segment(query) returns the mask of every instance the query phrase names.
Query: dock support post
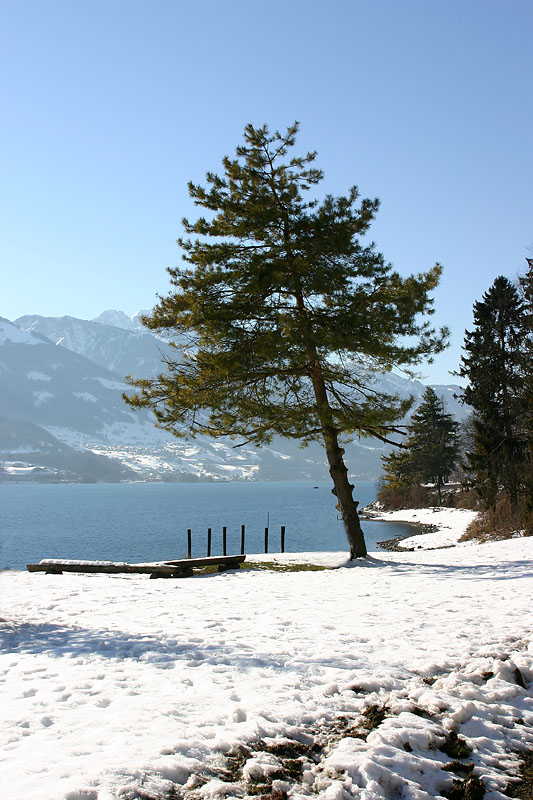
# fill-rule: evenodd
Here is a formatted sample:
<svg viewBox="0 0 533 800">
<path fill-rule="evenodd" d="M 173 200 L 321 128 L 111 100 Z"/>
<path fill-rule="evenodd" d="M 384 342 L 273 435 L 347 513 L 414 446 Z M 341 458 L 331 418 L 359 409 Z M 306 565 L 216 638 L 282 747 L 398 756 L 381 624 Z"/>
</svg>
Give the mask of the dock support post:
<svg viewBox="0 0 533 800">
<path fill-rule="evenodd" d="M 191 529 L 187 529 L 187 550 L 188 556 L 187 556 L 190 560 L 192 557 L 192 534 Z"/>
<path fill-rule="evenodd" d="M 241 526 L 241 555 L 244 555 L 245 551 L 245 526 L 243 523 Z"/>
<path fill-rule="evenodd" d="M 281 553 L 285 553 L 285 526 L 281 526 Z"/>
<path fill-rule="evenodd" d="M 223 555 L 226 556 L 227 554 L 227 527 L 223 525 Z"/>
<path fill-rule="evenodd" d="M 207 557 L 211 557 L 211 544 L 212 532 L 211 528 L 208 528 L 207 535 Z"/>
<path fill-rule="evenodd" d="M 265 527 L 264 546 L 264 552 L 267 553 L 268 553 L 268 541 L 269 531 L 268 527 Z"/>
</svg>

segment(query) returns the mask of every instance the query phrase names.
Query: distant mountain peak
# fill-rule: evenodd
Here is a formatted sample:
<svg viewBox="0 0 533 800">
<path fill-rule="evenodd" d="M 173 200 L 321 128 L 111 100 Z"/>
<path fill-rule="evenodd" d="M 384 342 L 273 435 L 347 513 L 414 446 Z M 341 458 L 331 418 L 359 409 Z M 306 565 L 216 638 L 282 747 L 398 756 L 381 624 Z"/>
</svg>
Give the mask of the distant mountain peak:
<svg viewBox="0 0 533 800">
<path fill-rule="evenodd" d="M 143 330 L 143 327 L 140 318 L 143 314 L 150 313 L 143 310 L 139 310 L 134 314 L 129 316 L 124 312 L 120 310 L 106 310 L 92 320 L 94 322 L 120 328 L 131 331 Z"/>
</svg>

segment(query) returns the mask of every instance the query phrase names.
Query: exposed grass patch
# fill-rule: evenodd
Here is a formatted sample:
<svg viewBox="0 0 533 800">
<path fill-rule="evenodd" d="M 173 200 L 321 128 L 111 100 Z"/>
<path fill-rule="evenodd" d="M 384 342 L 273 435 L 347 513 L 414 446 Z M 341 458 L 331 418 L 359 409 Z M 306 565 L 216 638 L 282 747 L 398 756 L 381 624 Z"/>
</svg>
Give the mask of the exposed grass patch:
<svg viewBox="0 0 533 800">
<path fill-rule="evenodd" d="M 281 572 L 296 572 L 319 571 L 333 569 L 337 568 L 307 563 L 299 563 L 285 564 L 272 561 L 258 562 L 247 561 L 223 571 L 248 570 L 257 570 Z M 200 567 L 193 567 L 193 576 L 200 576 L 204 575 L 217 574 L 219 570 L 217 565 L 208 565 Z"/>
<path fill-rule="evenodd" d="M 518 783 L 514 783 L 507 787 L 505 794 L 512 798 L 517 798 L 520 800 L 531 800 L 533 797 L 533 750 L 524 754 L 520 754 L 522 761 L 520 772 L 520 779 Z"/>
<path fill-rule="evenodd" d="M 485 788 L 481 779 L 480 779 L 475 776 L 473 776 L 464 780 L 453 780 L 453 787 L 451 790 L 442 792 L 442 795 L 448 799 L 446 800 L 482 800 L 485 794 Z"/>
<path fill-rule="evenodd" d="M 456 759 L 466 759 L 472 752 L 471 748 L 467 745 L 465 740 L 457 735 L 456 731 L 451 731 L 444 743 L 439 749 L 451 758 Z"/>
<path fill-rule="evenodd" d="M 334 567 L 328 567 L 320 565 L 305 563 L 298 563 L 286 564 L 270 561 L 266 562 L 251 562 L 247 561 L 240 565 L 241 569 L 277 571 L 278 572 L 294 572 L 321 571 L 335 569 Z"/>
<path fill-rule="evenodd" d="M 370 705 L 363 713 L 363 727 L 369 731 L 373 730 L 381 724 L 387 715 L 387 710 L 386 706 Z"/>
</svg>

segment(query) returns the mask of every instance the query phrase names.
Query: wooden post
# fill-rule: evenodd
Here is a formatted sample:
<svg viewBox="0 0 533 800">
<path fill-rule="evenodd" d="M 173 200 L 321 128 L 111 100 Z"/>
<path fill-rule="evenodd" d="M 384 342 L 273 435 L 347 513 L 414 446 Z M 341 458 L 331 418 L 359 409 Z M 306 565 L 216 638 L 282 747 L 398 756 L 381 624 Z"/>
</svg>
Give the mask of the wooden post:
<svg viewBox="0 0 533 800">
<path fill-rule="evenodd" d="M 226 526 L 223 526 L 223 556 L 227 555 L 227 530 Z"/>
<path fill-rule="evenodd" d="M 281 526 L 281 553 L 285 553 L 285 526 Z"/>
<path fill-rule="evenodd" d="M 191 559 L 192 557 L 192 534 L 191 529 L 188 529 L 187 531 L 188 551 L 187 549 L 188 554 L 188 558 Z"/>
<path fill-rule="evenodd" d="M 241 555 L 244 555 L 245 551 L 245 524 L 241 525 Z"/>
<path fill-rule="evenodd" d="M 268 527 L 265 527 L 265 531 L 264 544 L 265 548 L 263 552 L 268 553 L 268 539 L 269 531 Z"/>
<path fill-rule="evenodd" d="M 211 557 L 211 535 L 212 533 L 211 528 L 208 528 L 207 537 L 207 557 Z"/>
</svg>

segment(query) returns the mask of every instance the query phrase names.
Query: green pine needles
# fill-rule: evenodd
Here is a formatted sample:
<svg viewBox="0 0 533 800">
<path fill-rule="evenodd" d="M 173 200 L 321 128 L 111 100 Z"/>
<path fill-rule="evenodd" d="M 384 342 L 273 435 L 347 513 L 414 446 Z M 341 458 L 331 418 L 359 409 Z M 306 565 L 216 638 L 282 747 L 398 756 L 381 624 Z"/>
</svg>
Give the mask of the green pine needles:
<svg viewBox="0 0 533 800">
<path fill-rule="evenodd" d="M 430 292 L 436 287 L 442 270 L 439 265 L 419 275 L 402 278 L 372 245 L 361 242 L 378 210 L 378 200 L 361 199 L 355 186 L 345 196 L 308 199 L 308 192 L 323 180 L 323 172 L 313 166 L 317 153 L 291 157 L 298 129 L 297 122 L 283 134 L 247 125 L 235 158 L 224 157 L 222 174 L 206 173 L 206 187 L 189 183 L 189 192 L 196 205 L 209 212 L 193 222 L 183 219 L 186 237 L 178 239 L 185 265 L 169 270 L 172 288 L 143 322 L 151 329 L 170 331 L 181 340 L 175 357 L 157 379 L 132 381 L 138 392 L 125 400 L 134 407 L 146 406 L 154 410 L 158 425 L 180 436 L 228 436 L 261 445 L 269 442 L 274 435 L 324 443 L 334 489 L 347 532 L 352 558 L 367 554 L 340 442 L 354 436 L 372 436 L 386 440 L 411 404 L 376 389 L 375 374 L 397 367 L 408 369 L 444 348 L 447 331 L 434 331 L 426 317 L 433 312 Z"/>
<path fill-rule="evenodd" d="M 495 510 L 499 492 L 503 490 L 513 508 L 523 491 L 524 478 L 527 473 L 529 436 L 526 425 L 531 421 L 527 406 L 531 407 L 531 315 L 527 291 L 530 275 L 522 277 L 524 295 L 505 276 L 498 276 L 479 302 L 474 303 L 474 323 L 472 331 L 466 331 L 462 364 L 459 374 L 469 380 L 462 399 L 473 408 L 473 436 L 466 454 L 468 472 L 472 474 L 476 489 L 488 508 Z"/>
<path fill-rule="evenodd" d="M 439 506 L 442 502 L 442 490 L 458 459 L 458 431 L 459 425 L 450 414 L 445 412 L 443 400 L 437 396 L 433 388 L 427 387 L 421 403 L 414 413 L 408 426 L 408 435 L 402 450 L 394 451 L 382 458 L 384 469 L 384 496 L 391 495 L 396 491 L 427 483 L 433 484 L 437 489 Z"/>
</svg>

